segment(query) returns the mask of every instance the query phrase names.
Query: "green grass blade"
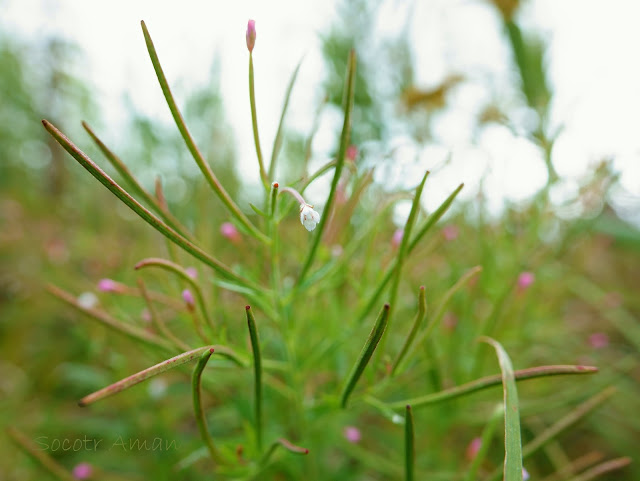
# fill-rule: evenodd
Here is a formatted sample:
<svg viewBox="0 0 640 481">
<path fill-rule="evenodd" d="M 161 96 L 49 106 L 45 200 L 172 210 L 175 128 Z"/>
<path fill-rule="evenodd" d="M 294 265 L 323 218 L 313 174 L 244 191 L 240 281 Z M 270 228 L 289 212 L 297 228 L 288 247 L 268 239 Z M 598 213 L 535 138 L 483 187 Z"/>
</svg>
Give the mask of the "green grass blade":
<svg viewBox="0 0 640 481">
<path fill-rule="evenodd" d="M 414 481 L 415 461 L 414 420 L 410 404 L 406 406 L 405 421 L 405 481 Z"/>
<path fill-rule="evenodd" d="M 297 281 L 297 286 L 302 283 L 310 268 L 314 260 L 320 242 L 327 223 L 331 217 L 331 211 L 335 197 L 337 186 L 340 179 L 343 167 L 346 150 L 349 144 L 351 117 L 353 106 L 355 80 L 356 60 L 355 50 L 352 50 L 349 55 L 344 104 L 344 119 L 339 148 L 334 175 L 329 195 L 319 224 L 316 230 L 313 242 Z"/>
<path fill-rule="evenodd" d="M 197 364 L 193 372 L 192 379 L 192 391 L 194 412 L 197 424 L 202 438 L 213 460 L 220 465 L 224 462 L 214 444 L 208 429 L 206 418 L 202 404 L 202 392 L 201 381 L 202 373 L 205 367 L 214 351 L 212 347 L 206 347 L 201 353 Z"/>
<path fill-rule="evenodd" d="M 249 220 L 234 202 L 221 184 L 197 147 L 185 123 L 171 92 L 168 82 L 161 67 L 158 56 L 144 20 L 141 24 L 148 52 L 163 93 L 169 108 L 179 131 L 184 140 L 187 147 L 197 164 L 206 180 L 214 192 L 220 199 L 229 211 L 247 230 L 252 236 L 268 244 L 268 238 L 258 230 Z"/>
<path fill-rule="evenodd" d="M 254 315 L 250 307 L 246 305 L 246 313 L 248 326 L 250 337 L 253 356 L 254 376 L 254 395 L 255 411 L 256 433 L 258 448 L 261 451 L 262 443 L 262 362 L 258 334 Z"/>
<path fill-rule="evenodd" d="M 425 287 L 421 286 L 419 291 L 418 310 L 410 331 L 392 367 L 391 372 L 391 377 L 395 374 L 398 367 L 411 347 L 419 328 L 421 325 L 426 315 L 427 307 L 425 291 Z"/>
<path fill-rule="evenodd" d="M 195 349 L 178 355 L 125 378 L 82 398 L 78 403 L 79 406 L 84 407 L 128 389 L 150 378 L 165 372 L 180 365 L 190 362 L 198 357 L 204 352 L 214 351 L 212 345 Z"/>
<path fill-rule="evenodd" d="M 411 241 L 409 245 L 409 252 L 412 252 L 422 238 L 437 222 L 444 214 L 448 210 L 456 196 L 457 196 L 464 186 L 462 182 L 447 198 L 429 217 Z"/>
<path fill-rule="evenodd" d="M 358 359 L 354 365 L 347 379 L 341 395 L 341 407 L 345 409 L 350 395 L 362 374 L 374 352 L 385 330 L 388 318 L 389 309 L 389 305 L 385 304 L 378 317 L 368 339 L 363 348 Z"/>
<path fill-rule="evenodd" d="M 183 226 L 178 219 L 173 216 L 163 203 L 149 193 L 136 179 L 123 161 L 103 143 L 86 122 L 82 122 L 82 126 L 87 132 L 111 164 L 118 172 L 123 179 L 129 184 L 135 194 L 146 201 L 159 216 L 172 228 L 181 235 L 190 241 L 195 242 L 193 236 L 186 227 Z"/>
<path fill-rule="evenodd" d="M 155 229 L 184 250 L 193 256 L 211 267 L 221 276 L 245 284 L 249 282 L 236 274 L 224 264 L 211 256 L 179 234 L 144 207 L 103 171 L 83 152 L 76 146 L 61 132 L 47 120 L 42 121 L 45 128 L 54 138 L 76 161 L 134 212 Z"/>
<path fill-rule="evenodd" d="M 293 87 L 296 81 L 297 77 L 302 62 L 302 58 L 298 63 L 291 77 L 285 94 L 285 98 L 277 131 L 274 141 L 268 173 L 268 179 L 273 179 L 275 174 L 276 161 L 281 148 L 282 143 L 284 122 L 290 99 Z"/>
<path fill-rule="evenodd" d="M 60 481 L 76 481 L 76 478 L 61 465 L 56 462 L 53 458 L 45 453 L 41 447 L 35 445 L 24 433 L 13 427 L 7 427 L 6 431 L 10 439 L 31 458 L 35 461 L 47 472 L 53 477 Z"/>
<path fill-rule="evenodd" d="M 522 481 L 523 477 L 522 450 L 519 407 L 516 380 L 510 358 L 500 343 L 488 337 L 483 337 L 481 340 L 493 346 L 496 352 L 499 362 L 502 374 L 503 394 L 503 400 L 505 408 L 505 449 L 504 472 L 504 481 Z"/>
<path fill-rule="evenodd" d="M 395 260 L 391 288 L 389 296 L 389 302 L 391 309 L 388 322 L 391 322 L 393 311 L 395 305 L 401 277 L 401 273 L 403 265 L 408 248 L 410 236 L 417 217 L 420 210 L 420 200 L 426 180 L 430 173 L 429 171 L 426 171 L 420 183 L 416 189 L 411 208 L 410 213 L 404 227 L 404 232 Z"/>
<path fill-rule="evenodd" d="M 261 146 L 260 143 L 257 119 L 257 114 L 254 83 L 254 69 L 252 53 L 251 51 L 249 54 L 249 83 L 250 105 L 252 120 L 252 127 L 257 158 L 258 159 L 260 176 L 261 180 L 266 192 L 269 184 L 269 177 L 265 169 Z"/>
<path fill-rule="evenodd" d="M 398 410 L 409 404 L 415 409 L 466 395 L 501 384 L 502 380 L 502 375 L 494 375 L 484 377 L 456 387 L 446 389 L 438 392 L 415 398 L 388 403 L 389 408 Z M 514 374 L 516 381 L 522 381 L 536 378 L 562 375 L 591 374 L 598 372 L 597 367 L 577 365 L 551 365 L 547 366 L 541 366 L 515 371 Z"/>
</svg>

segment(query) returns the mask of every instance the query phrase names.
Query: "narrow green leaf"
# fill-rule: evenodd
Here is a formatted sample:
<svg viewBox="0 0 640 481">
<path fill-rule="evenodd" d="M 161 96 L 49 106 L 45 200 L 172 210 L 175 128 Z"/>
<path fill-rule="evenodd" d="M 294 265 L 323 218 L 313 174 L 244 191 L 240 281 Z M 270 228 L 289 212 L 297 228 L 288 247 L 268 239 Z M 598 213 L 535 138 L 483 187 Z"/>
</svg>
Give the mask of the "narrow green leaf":
<svg viewBox="0 0 640 481">
<path fill-rule="evenodd" d="M 347 406 L 348 399 L 350 395 L 362 374 L 374 352 L 385 330 L 387 324 L 389 309 L 389 305 L 385 304 L 378 317 L 368 339 L 363 347 L 358 359 L 354 365 L 347 379 L 341 395 L 341 407 L 344 408 Z"/>
<path fill-rule="evenodd" d="M 484 377 L 456 387 L 446 389 L 438 392 L 415 398 L 402 400 L 388 403 L 389 408 L 400 410 L 407 404 L 412 405 L 413 409 L 441 402 L 476 392 L 502 383 L 502 375 L 493 375 Z M 561 375 L 592 374 L 598 372 L 597 367 L 577 365 L 551 365 L 547 366 L 541 366 L 515 371 L 514 376 L 517 381 L 522 381 L 535 378 Z"/>
<path fill-rule="evenodd" d="M 351 50 L 349 55 L 344 104 L 344 119 L 339 148 L 334 175 L 329 195 L 319 224 L 315 231 L 313 242 L 297 281 L 298 286 L 302 283 L 310 268 L 313 263 L 320 242 L 327 223 L 330 218 L 337 187 L 339 182 L 344 164 L 346 150 L 349 144 L 351 121 L 351 117 L 353 106 L 355 80 L 356 60 L 355 50 Z"/>
<path fill-rule="evenodd" d="M 256 207 L 254 204 L 250 203 L 249 204 L 250 206 L 253 211 L 257 214 L 265 218 L 266 218 L 270 217 L 265 213 Z"/>
<path fill-rule="evenodd" d="M 401 277 L 401 272 L 407 251 L 412 230 L 420 210 L 420 200 L 426 180 L 430 173 L 427 169 L 416 190 L 409 215 L 404 227 L 404 232 L 395 260 L 391 288 L 389 296 L 389 304 L 392 306 L 389 315 L 389 324 L 391 321 L 394 307 L 396 303 L 397 295 Z"/>
<path fill-rule="evenodd" d="M 209 432 L 206 418 L 202 404 L 202 394 L 201 381 L 202 373 L 205 367 L 214 351 L 213 347 L 208 347 L 200 352 L 200 357 L 192 375 L 192 391 L 194 412 L 197 424 L 202 438 L 213 460 L 219 464 L 223 464 L 223 460 L 215 446 Z"/>
<path fill-rule="evenodd" d="M 293 444 L 285 438 L 280 438 L 273 442 L 260 461 L 259 465 L 263 466 L 266 465 L 271 457 L 279 446 L 293 454 L 306 455 L 310 452 L 308 449 Z"/>
<path fill-rule="evenodd" d="M 78 403 L 79 406 L 84 407 L 103 399 L 123 391 L 150 378 L 198 358 L 204 352 L 213 352 L 213 346 L 205 346 L 178 355 L 125 378 L 82 398 Z"/>
<path fill-rule="evenodd" d="M 86 122 L 82 121 L 82 125 L 110 163 L 129 184 L 135 194 L 144 199 L 153 210 L 172 228 L 178 233 L 192 242 L 194 242 L 193 236 L 186 227 L 184 227 L 176 217 L 166 208 L 166 204 L 152 196 L 137 180 L 122 160 L 102 142 Z"/>
<path fill-rule="evenodd" d="M 77 479 L 61 465 L 56 462 L 53 458 L 45 453 L 42 448 L 35 445 L 24 433 L 13 427 L 7 427 L 6 431 L 10 439 L 31 458 L 37 462 L 42 468 L 52 476 L 60 481 L 74 481 Z"/>
<path fill-rule="evenodd" d="M 261 357 L 258 334 L 254 316 L 250 306 L 246 306 L 246 313 L 248 326 L 250 337 L 253 356 L 254 376 L 254 394 L 255 412 L 256 432 L 258 447 L 261 451 L 262 441 L 262 364 Z"/>
<path fill-rule="evenodd" d="M 83 167 L 126 205 L 156 230 L 187 252 L 211 267 L 223 277 L 242 283 L 247 283 L 247 281 L 234 273 L 226 265 L 209 255 L 175 231 L 144 207 L 104 172 L 83 152 L 77 147 L 61 132 L 47 120 L 42 121 L 45 128 L 64 149 Z"/>
<path fill-rule="evenodd" d="M 421 286 L 419 291 L 418 310 L 410 331 L 391 369 L 391 377 L 395 374 L 398 367 L 411 347 L 415 337 L 426 315 L 427 307 L 425 291 L 425 287 Z"/>
<path fill-rule="evenodd" d="M 414 431 L 414 421 L 410 404 L 406 406 L 405 421 L 405 481 L 414 481 L 415 460 Z"/>
<path fill-rule="evenodd" d="M 516 383 L 516 380 L 510 358 L 500 343 L 491 338 L 486 337 L 482 337 L 481 341 L 485 342 L 494 347 L 498 358 L 502 374 L 503 394 L 503 400 L 505 407 L 505 450 L 504 473 L 504 481 L 522 481 L 523 477 L 522 450 L 519 407 Z"/>
<path fill-rule="evenodd" d="M 268 173 L 268 179 L 273 179 L 275 174 L 276 161 L 282 144 L 284 121 L 288 107 L 293 87 L 295 83 L 302 62 L 302 58 L 298 63 L 291 77 L 285 94 L 285 98 L 277 131 L 274 141 Z"/>
<path fill-rule="evenodd" d="M 252 236 L 268 244 L 268 238 L 258 230 L 249 220 L 234 202 L 221 184 L 197 147 L 187 127 L 175 101 L 159 61 L 157 53 L 147 28 L 143 20 L 141 24 L 148 52 L 163 93 L 175 122 L 183 138 L 188 149 L 196 162 L 207 182 L 229 211 L 247 230 Z"/>
<path fill-rule="evenodd" d="M 162 349 L 169 352 L 175 352 L 175 349 L 170 342 L 143 329 L 138 328 L 132 325 L 121 322 L 111 316 L 107 313 L 97 308 L 90 308 L 82 306 L 73 295 L 61 289 L 54 285 L 47 285 L 47 290 L 56 297 L 71 306 L 101 323 L 103 325 L 119 333 L 124 335 L 137 342 L 141 342 L 147 345 Z"/>
</svg>

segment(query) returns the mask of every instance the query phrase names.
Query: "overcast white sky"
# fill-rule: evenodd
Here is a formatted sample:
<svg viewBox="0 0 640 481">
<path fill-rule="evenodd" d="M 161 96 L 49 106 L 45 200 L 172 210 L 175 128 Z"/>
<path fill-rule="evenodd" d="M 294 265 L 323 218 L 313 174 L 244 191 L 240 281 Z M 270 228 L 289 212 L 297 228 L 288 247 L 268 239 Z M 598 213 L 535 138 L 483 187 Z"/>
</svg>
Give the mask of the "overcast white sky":
<svg viewBox="0 0 640 481">
<path fill-rule="evenodd" d="M 223 2 L 195 0 L 181 2 L 114 0 L 108 2 L 61 0 L 0 0 L 0 26 L 5 30 L 33 39 L 54 35 L 70 38 L 87 52 L 84 74 L 98 89 L 97 101 L 112 139 L 124 138 L 122 96 L 126 91 L 140 110 L 169 124 L 171 120 L 146 52 L 139 21 L 145 19 L 171 85 L 180 84 L 184 93 L 208 80 L 212 58 L 218 53 L 221 63 L 221 85 L 227 116 L 235 133 L 240 162 L 249 180 L 257 180 L 247 89 L 247 54 L 244 36 L 247 19 L 255 18 L 258 35 L 254 53 L 259 120 L 263 149 L 268 151 L 276 130 L 285 89 L 291 72 L 303 54 L 305 58 L 292 99 L 289 126 L 303 132 L 308 132 L 320 94 L 319 88 L 324 72 L 318 33 L 325 32 L 336 16 L 335 1 L 303 2 L 296 0 Z M 554 164 L 567 179 L 557 196 L 576 188 L 576 182 L 605 155 L 615 158 L 615 167 L 623 172 L 619 203 L 640 208 L 640 64 L 638 60 L 640 4 L 637 0 L 530 0 L 522 18 L 526 26 L 544 32 L 550 47 L 549 65 L 554 97 L 553 122 L 565 126 L 554 151 Z M 504 198 L 517 201 L 535 192 L 547 179 L 538 147 L 498 125 L 486 128 L 474 139 L 470 128 L 478 108 L 487 98 L 487 91 L 473 82 L 457 91 L 452 100 L 452 108 L 438 118 L 435 142 L 424 148 L 398 138 L 397 164 L 406 166 L 401 177 L 416 178 L 415 173 L 440 163 L 449 149 L 453 152 L 452 163 L 432 177 L 424 195 L 427 208 L 436 206 L 459 182 L 466 182 L 465 195 L 472 197 L 482 177 L 496 209 Z M 482 0 L 385 0 L 375 28 L 380 37 L 396 35 L 405 25 L 409 9 L 413 8 L 409 24 L 416 64 L 416 85 L 423 88 L 436 85 L 450 72 L 492 72 L 493 95 L 509 94 L 513 78 L 507 49 L 495 12 Z M 333 145 L 337 123 L 328 115 L 314 147 L 314 157 L 326 159 Z M 323 184 L 310 193 L 321 203 Z"/>
</svg>

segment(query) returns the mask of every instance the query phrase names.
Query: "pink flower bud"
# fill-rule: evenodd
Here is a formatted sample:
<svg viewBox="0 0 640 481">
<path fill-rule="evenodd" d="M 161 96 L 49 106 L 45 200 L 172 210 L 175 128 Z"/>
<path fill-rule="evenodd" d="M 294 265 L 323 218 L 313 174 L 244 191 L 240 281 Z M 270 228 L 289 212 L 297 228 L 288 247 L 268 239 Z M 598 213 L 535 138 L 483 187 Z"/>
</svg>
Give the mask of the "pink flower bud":
<svg viewBox="0 0 640 481">
<path fill-rule="evenodd" d="M 249 52 L 252 52 L 255 44 L 256 36 L 255 24 L 255 20 L 249 20 L 247 25 L 246 36 L 246 42 Z"/>
<path fill-rule="evenodd" d="M 361 433 L 359 429 L 353 426 L 347 426 L 344 430 L 344 436 L 348 441 L 352 443 L 356 443 L 360 442 L 361 438 Z"/>
<path fill-rule="evenodd" d="M 88 479 L 92 476 L 93 472 L 92 466 L 88 463 L 78 463 L 73 469 L 72 472 L 74 478 L 80 480 L 84 480 Z"/>
<path fill-rule="evenodd" d="M 99 291 L 106 292 L 116 292 L 119 290 L 118 283 L 112 279 L 104 278 L 99 281 L 97 286 Z"/>
<path fill-rule="evenodd" d="M 445 240 L 450 241 L 454 240 L 458 237 L 459 231 L 458 227 L 454 225 L 448 225 L 444 227 L 442 231 L 442 235 L 444 236 Z"/>
<path fill-rule="evenodd" d="M 589 336 L 589 343 L 592 348 L 597 349 L 601 349 L 607 347 L 609 344 L 609 338 L 607 334 L 602 332 L 598 332 L 593 334 Z"/>
<path fill-rule="evenodd" d="M 398 248 L 400 245 L 402 241 L 404 232 L 403 229 L 397 229 L 394 233 L 392 237 L 391 242 L 393 248 Z"/>
<path fill-rule="evenodd" d="M 346 152 L 346 158 L 351 161 L 355 161 L 357 157 L 358 153 L 358 149 L 355 145 L 351 145 L 347 147 Z"/>
<path fill-rule="evenodd" d="M 185 270 L 188 276 L 193 279 L 197 279 L 198 275 L 198 272 L 196 268 L 192 267 L 187 267 Z"/>
<path fill-rule="evenodd" d="M 477 455 L 482 445 L 482 441 L 480 437 L 475 437 L 477 438 L 473 438 L 467 447 L 465 454 L 466 459 L 470 461 L 474 459 Z"/>
<path fill-rule="evenodd" d="M 535 275 L 531 272 L 526 271 L 519 274 L 517 282 L 518 287 L 520 290 L 524 290 L 531 286 L 535 280 Z"/>
<path fill-rule="evenodd" d="M 230 240 L 231 242 L 235 243 L 239 242 L 241 238 L 239 233 L 237 229 L 231 222 L 226 222 L 221 225 L 220 229 L 222 236 Z"/>
<path fill-rule="evenodd" d="M 182 293 L 182 297 L 185 302 L 189 308 L 193 308 L 195 304 L 195 300 L 193 295 L 189 289 L 185 289 Z"/>
</svg>

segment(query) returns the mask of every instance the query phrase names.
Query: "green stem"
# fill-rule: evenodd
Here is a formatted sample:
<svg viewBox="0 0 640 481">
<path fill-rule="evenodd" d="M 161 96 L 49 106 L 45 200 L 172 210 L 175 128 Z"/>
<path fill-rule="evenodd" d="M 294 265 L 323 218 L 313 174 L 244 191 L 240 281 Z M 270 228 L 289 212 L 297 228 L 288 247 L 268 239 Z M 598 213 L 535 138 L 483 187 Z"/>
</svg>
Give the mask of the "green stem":
<svg viewBox="0 0 640 481">
<path fill-rule="evenodd" d="M 405 422 L 405 481 L 414 481 L 415 461 L 414 431 L 414 423 L 412 410 L 410 405 L 406 405 Z"/>
<path fill-rule="evenodd" d="M 250 51 L 249 58 L 249 84 L 250 104 L 252 120 L 252 125 L 255 148 L 259 164 L 260 176 L 266 192 L 268 190 L 269 178 L 265 169 L 260 143 L 258 126 L 254 84 L 254 70 L 252 54 Z"/>
<path fill-rule="evenodd" d="M 418 310 L 409 334 L 401 350 L 392 367 L 390 375 L 392 376 L 395 374 L 398 367 L 411 347 L 418 330 L 426 315 L 427 306 L 425 292 L 425 287 L 421 285 L 419 293 Z"/>
<path fill-rule="evenodd" d="M 217 178 L 197 147 L 186 125 L 174 99 L 167 81 L 159 61 L 157 53 L 145 23 L 142 20 L 141 24 L 148 52 L 163 93 L 174 120 L 184 140 L 187 147 L 197 164 L 209 185 L 234 217 L 247 229 L 248 233 L 257 239 L 268 243 L 268 238 L 256 228 L 239 208 L 231 198 Z"/>
<path fill-rule="evenodd" d="M 310 451 L 307 449 L 293 444 L 284 438 L 280 438 L 273 442 L 265 454 L 261 459 L 259 463 L 263 467 L 269 460 L 278 447 L 282 447 L 288 451 L 294 454 L 307 455 Z"/>
<path fill-rule="evenodd" d="M 475 481 L 477 479 L 477 472 L 486 456 L 488 452 L 492 438 L 499 422 L 504 415 L 504 406 L 501 402 L 495 409 L 485 427 L 482 433 L 480 447 L 473 459 L 465 477 L 465 481 Z"/>
<path fill-rule="evenodd" d="M 501 384 L 502 379 L 501 375 L 493 375 L 484 377 L 456 387 L 446 389 L 442 391 L 415 398 L 388 403 L 388 406 L 393 409 L 401 409 L 408 404 L 412 405 L 414 409 L 420 407 L 426 406 L 462 396 L 494 386 Z M 586 374 L 592 374 L 598 372 L 597 367 L 577 365 L 551 365 L 547 366 L 542 366 L 514 371 L 515 379 L 519 381 L 541 377 L 561 375 Z"/>
<path fill-rule="evenodd" d="M 24 433 L 13 427 L 7 427 L 6 431 L 12 441 L 52 476 L 60 481 L 76 481 L 75 477 L 59 464 L 51 457 L 43 452 L 42 448 L 37 447 Z"/>
<path fill-rule="evenodd" d="M 206 348 L 201 354 L 199 360 L 193 372 L 192 381 L 192 391 L 194 412 L 197 424 L 202 438 L 213 460 L 219 464 L 224 463 L 214 444 L 209 432 L 206 418 L 201 400 L 202 395 L 201 382 L 202 373 L 207 363 L 214 351 L 214 348 Z"/>
<path fill-rule="evenodd" d="M 227 266 L 209 255 L 175 231 L 144 207 L 104 172 L 83 152 L 77 147 L 61 132 L 47 120 L 42 121 L 45 128 L 64 149 L 93 176 L 125 204 L 151 226 L 191 255 L 213 268 L 221 276 L 245 285 L 248 281 L 237 275 Z"/>
<path fill-rule="evenodd" d="M 633 460 L 629 457 L 621 457 L 605 462 L 593 467 L 579 475 L 570 479 L 569 481 L 590 481 L 599 477 L 603 474 L 628 466 Z"/>
<path fill-rule="evenodd" d="M 327 223 L 329 221 L 337 187 L 342 171 L 344 164 L 345 153 L 349 143 L 350 128 L 353 105 L 355 79 L 356 59 L 355 50 L 351 50 L 349 57 L 348 64 L 344 105 L 345 113 L 339 148 L 334 175 L 329 196 L 325 205 L 322 217 L 316 231 L 311 248 L 304 265 L 297 280 L 297 285 L 301 285 L 313 262 L 320 242 Z"/>
<path fill-rule="evenodd" d="M 250 337 L 253 356 L 254 376 L 254 394 L 255 412 L 256 432 L 258 447 L 260 451 L 262 447 L 262 369 L 261 356 L 258 335 L 254 316 L 250 306 L 246 306 L 246 310 L 247 320 Z"/>
</svg>

